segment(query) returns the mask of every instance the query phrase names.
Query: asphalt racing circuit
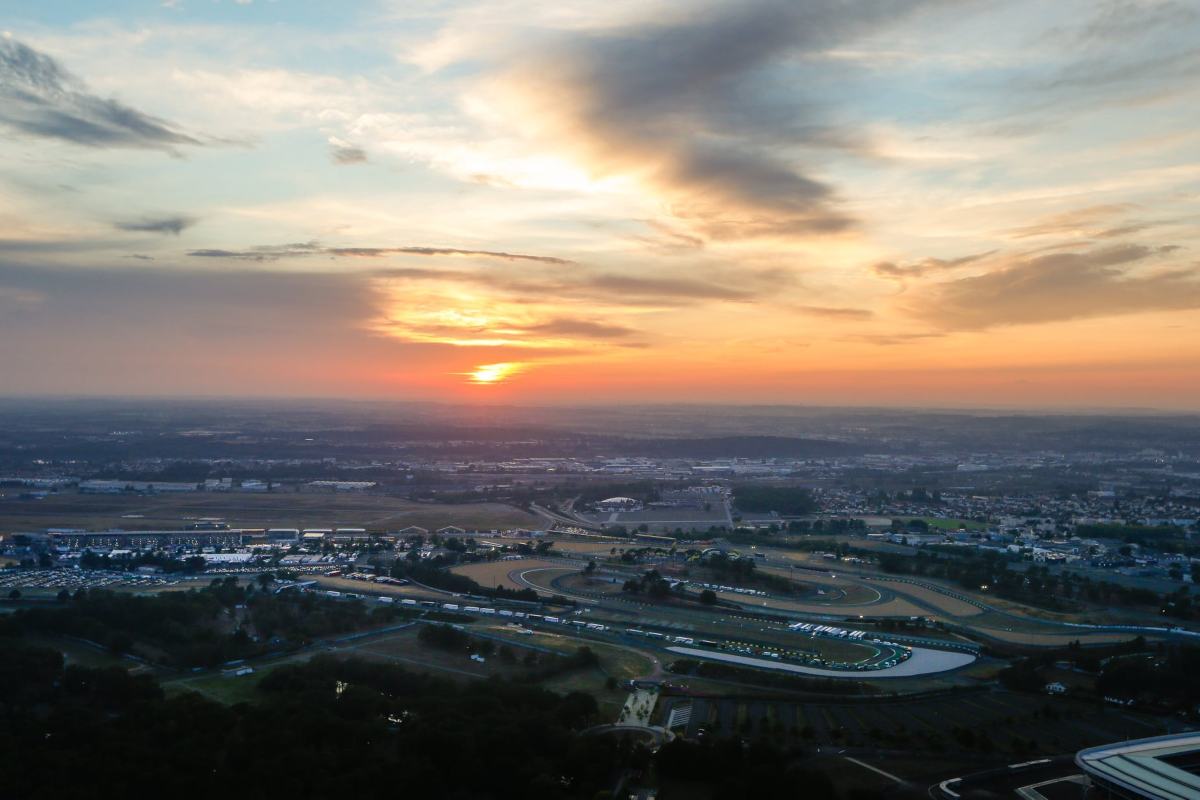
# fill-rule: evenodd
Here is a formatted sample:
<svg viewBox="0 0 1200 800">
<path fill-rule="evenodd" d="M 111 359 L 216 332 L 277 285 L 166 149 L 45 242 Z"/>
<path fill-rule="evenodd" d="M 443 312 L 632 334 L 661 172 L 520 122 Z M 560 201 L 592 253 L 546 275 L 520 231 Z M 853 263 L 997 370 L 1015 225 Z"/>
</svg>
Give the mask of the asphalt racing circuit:
<svg viewBox="0 0 1200 800">
<path fill-rule="evenodd" d="M 655 565 L 643 564 L 629 568 L 601 564 L 587 582 L 580 579 L 589 556 L 566 553 L 554 558 L 562 565 L 529 567 L 516 560 L 507 576 L 513 584 L 578 602 L 580 618 L 641 647 L 656 647 L 679 655 L 767 669 L 838 678 L 901 678 L 952 672 L 974 663 L 980 646 L 971 639 L 1038 647 L 1062 646 L 1077 640 L 1085 645 L 1122 641 L 1140 634 L 1152 638 L 1193 638 L 1200 634 L 1173 627 L 1089 624 L 1025 613 L 1010 604 L 1003 607 L 933 582 L 850 570 L 814 559 L 799 564 L 793 554 L 767 552 L 757 562 L 761 571 L 784 576 L 810 587 L 805 595 L 787 596 L 736 586 L 686 582 L 685 593 L 696 595 L 705 587 L 716 591 L 720 604 L 710 608 L 657 602 L 619 590 L 623 581 Z M 919 619 L 938 622 L 941 631 L 925 636 L 919 631 L 890 632 L 870 623 Z"/>
<path fill-rule="evenodd" d="M 616 591 L 594 591 L 564 586 L 562 579 L 576 574 L 577 566 L 564 559 L 563 567 L 523 567 L 517 561 L 507 576 L 511 583 L 579 602 L 578 619 L 555 621 L 577 626 L 582 633 L 611 635 L 641 647 L 656 647 L 681 656 L 799 674 L 839 678 L 899 678 L 950 672 L 975 662 L 977 648 L 969 643 L 899 636 L 872 630 L 855 630 L 848 621 L 834 627 L 816 619 L 812 622 L 797 621 L 797 603 L 731 585 L 718 592 L 725 604 L 709 609 L 657 604 Z M 889 593 L 865 586 L 863 590 L 839 595 L 846 598 L 857 597 L 858 602 L 840 607 L 853 612 L 897 601 Z M 623 572 L 600 576 L 596 582 L 610 581 L 611 586 L 627 577 Z M 821 619 L 829 619 L 837 604 L 819 605 Z M 846 619 L 845 611 L 835 619 Z"/>
</svg>

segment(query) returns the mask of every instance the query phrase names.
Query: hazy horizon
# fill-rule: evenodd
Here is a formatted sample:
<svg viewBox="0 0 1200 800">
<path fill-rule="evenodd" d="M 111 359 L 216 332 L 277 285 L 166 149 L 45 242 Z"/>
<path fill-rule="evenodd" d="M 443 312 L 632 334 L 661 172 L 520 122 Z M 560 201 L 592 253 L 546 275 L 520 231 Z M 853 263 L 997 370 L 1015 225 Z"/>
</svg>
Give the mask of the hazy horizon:
<svg viewBox="0 0 1200 800">
<path fill-rule="evenodd" d="M 1122 406 L 1035 406 L 899 405 L 842 403 L 837 405 L 792 403 L 694 401 L 642 401 L 591 403 L 580 401 L 538 402 L 536 398 L 507 402 L 490 401 L 486 398 L 456 399 L 429 399 L 394 397 L 353 397 L 284 395 L 154 394 L 132 395 L 104 394 L 9 394 L 0 394 L 0 403 L 131 404 L 163 403 L 185 405 L 189 403 L 217 407 L 243 404 L 269 407 L 273 404 L 302 407 L 352 406 L 375 408 L 402 407 L 534 410 L 541 408 L 563 411 L 620 411 L 677 409 L 702 411 L 732 408 L 766 410 L 795 413 L 826 413 L 865 412 L 921 414 L 957 413 L 983 416 L 995 414 L 1029 416 L 1200 416 L 1200 408 L 1182 408 Z"/>
</svg>

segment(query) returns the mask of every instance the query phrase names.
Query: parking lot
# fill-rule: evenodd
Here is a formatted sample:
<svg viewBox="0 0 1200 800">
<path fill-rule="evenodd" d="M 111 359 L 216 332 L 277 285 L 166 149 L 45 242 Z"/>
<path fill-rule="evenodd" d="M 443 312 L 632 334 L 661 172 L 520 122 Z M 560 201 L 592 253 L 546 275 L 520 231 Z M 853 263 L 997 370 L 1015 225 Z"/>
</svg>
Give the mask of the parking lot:
<svg viewBox="0 0 1200 800">
<path fill-rule="evenodd" d="M 25 593 L 43 594 L 56 594 L 62 590 L 73 592 L 79 589 L 109 588 L 158 589 L 182 584 L 194 579 L 179 577 L 166 577 L 151 575 L 140 575 L 109 571 L 77 571 L 48 569 L 44 570 L 15 570 L 0 572 L 0 595 L 5 595 L 15 589 Z"/>
</svg>

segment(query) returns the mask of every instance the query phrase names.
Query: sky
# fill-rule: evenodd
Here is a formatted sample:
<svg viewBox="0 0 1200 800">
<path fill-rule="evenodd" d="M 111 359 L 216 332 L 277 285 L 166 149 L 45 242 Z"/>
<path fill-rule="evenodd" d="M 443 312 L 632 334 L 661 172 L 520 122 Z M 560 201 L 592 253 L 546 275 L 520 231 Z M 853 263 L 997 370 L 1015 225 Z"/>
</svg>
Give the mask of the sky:
<svg viewBox="0 0 1200 800">
<path fill-rule="evenodd" d="M 1192 0 L 688 0 L 558 0 L 121 0 L 0 3 L 0 394 L 334 397 L 493 403 L 753 403 L 1060 408 L 1128 407 L 1200 410 L 1200 5 Z"/>
</svg>

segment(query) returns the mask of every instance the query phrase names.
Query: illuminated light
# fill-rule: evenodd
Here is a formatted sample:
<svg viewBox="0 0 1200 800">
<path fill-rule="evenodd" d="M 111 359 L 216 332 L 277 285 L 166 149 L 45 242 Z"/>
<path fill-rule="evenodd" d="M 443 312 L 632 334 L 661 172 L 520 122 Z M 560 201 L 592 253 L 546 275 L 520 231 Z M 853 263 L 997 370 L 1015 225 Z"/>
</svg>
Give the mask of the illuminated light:
<svg viewBox="0 0 1200 800">
<path fill-rule="evenodd" d="M 517 363 L 507 362 L 479 365 L 474 371 L 467 373 L 470 383 L 481 385 L 491 385 L 501 382 L 520 371 L 521 365 Z"/>
</svg>

